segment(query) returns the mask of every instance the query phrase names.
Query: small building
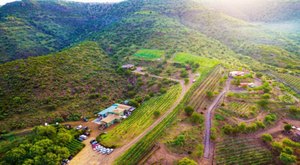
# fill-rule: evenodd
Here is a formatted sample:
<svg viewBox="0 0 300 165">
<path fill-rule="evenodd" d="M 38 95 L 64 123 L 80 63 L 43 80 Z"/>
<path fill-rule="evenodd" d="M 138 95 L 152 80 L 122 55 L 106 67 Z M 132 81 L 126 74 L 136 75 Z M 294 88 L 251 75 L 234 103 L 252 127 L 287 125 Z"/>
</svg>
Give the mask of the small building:
<svg viewBox="0 0 300 165">
<path fill-rule="evenodd" d="M 123 64 L 121 68 L 124 69 L 133 69 L 135 66 L 132 64 L 125 64 L 124 66 Z"/>
<path fill-rule="evenodd" d="M 109 114 L 113 114 L 113 112 L 118 106 L 118 104 L 113 104 L 113 105 L 109 107 L 98 113 L 98 116 L 104 118 L 108 116 Z"/>
<path fill-rule="evenodd" d="M 117 121 L 118 123 L 121 119 L 122 118 L 118 115 L 114 114 L 109 114 L 107 117 L 101 120 L 101 125 L 105 126 L 106 128 L 116 123 Z"/>
<path fill-rule="evenodd" d="M 247 87 L 254 88 L 255 86 L 255 84 L 253 83 L 240 83 L 239 87 Z"/>
<path fill-rule="evenodd" d="M 233 71 L 229 73 L 230 78 L 231 77 L 244 76 L 245 74 L 245 72 L 239 71 Z"/>
</svg>

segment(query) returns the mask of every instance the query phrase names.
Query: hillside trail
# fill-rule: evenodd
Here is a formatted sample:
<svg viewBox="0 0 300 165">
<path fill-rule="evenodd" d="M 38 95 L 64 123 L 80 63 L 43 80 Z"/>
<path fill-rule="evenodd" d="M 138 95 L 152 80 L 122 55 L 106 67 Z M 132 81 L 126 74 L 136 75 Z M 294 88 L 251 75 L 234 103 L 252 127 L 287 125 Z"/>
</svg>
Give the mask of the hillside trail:
<svg viewBox="0 0 300 165">
<path fill-rule="evenodd" d="M 182 86 L 182 90 L 180 95 L 174 103 L 165 114 L 164 114 L 142 133 L 123 146 L 114 150 L 114 152 L 109 155 L 102 155 L 95 151 L 93 151 L 91 145 L 89 144 L 90 140 L 95 139 L 97 135 L 95 134 L 91 135 L 88 139 L 83 142 L 86 146 L 76 155 L 70 163 L 70 165 L 109 165 L 113 164 L 114 160 L 116 159 L 140 140 L 151 131 L 169 115 L 179 104 L 184 97 L 187 92 L 191 87 L 193 83 L 194 78 L 195 78 L 194 74 L 189 73 L 189 78 L 190 80 L 188 84 L 185 84 L 183 80 L 181 80 L 170 78 L 164 77 L 148 74 L 150 77 L 153 77 L 161 79 L 167 79 L 178 82 Z M 133 71 L 134 73 L 143 75 L 147 74 L 145 72 L 137 71 Z"/>
<path fill-rule="evenodd" d="M 204 146 L 204 158 L 206 159 L 210 159 L 212 148 L 210 141 L 211 127 L 211 122 L 213 110 L 215 109 L 221 99 L 229 90 L 231 79 L 232 78 L 228 78 L 226 82 L 226 84 L 222 92 L 217 96 L 209 107 L 207 113 L 206 112 L 205 125 L 205 129 Z"/>
</svg>

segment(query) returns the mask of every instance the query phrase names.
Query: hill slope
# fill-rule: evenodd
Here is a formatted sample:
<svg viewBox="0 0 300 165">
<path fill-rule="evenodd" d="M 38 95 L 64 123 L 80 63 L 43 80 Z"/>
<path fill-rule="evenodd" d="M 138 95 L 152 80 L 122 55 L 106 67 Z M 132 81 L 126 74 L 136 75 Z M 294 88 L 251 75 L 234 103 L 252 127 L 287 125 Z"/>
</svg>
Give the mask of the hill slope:
<svg viewBox="0 0 300 165">
<path fill-rule="evenodd" d="M 24 0 L 19 2 L 10 3 L 0 8 L 0 43 L 1 47 L 0 52 L 0 63 L 6 62 L 11 60 L 46 54 L 60 50 L 65 47 L 82 40 L 91 32 L 100 30 L 102 28 L 117 21 L 138 9 L 138 5 L 133 6 L 130 2 L 125 2 L 118 4 L 95 4 L 83 3 L 67 2 L 55 0 L 48 1 L 38 0 Z"/>
</svg>

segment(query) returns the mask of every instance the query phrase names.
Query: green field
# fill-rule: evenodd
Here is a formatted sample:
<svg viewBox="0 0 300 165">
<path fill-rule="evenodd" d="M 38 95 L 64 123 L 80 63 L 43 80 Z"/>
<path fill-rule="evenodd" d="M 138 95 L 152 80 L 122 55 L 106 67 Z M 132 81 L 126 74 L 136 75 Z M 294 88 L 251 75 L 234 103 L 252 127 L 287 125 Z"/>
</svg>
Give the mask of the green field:
<svg viewBox="0 0 300 165">
<path fill-rule="evenodd" d="M 270 152 L 265 148 L 260 145 L 257 139 L 249 139 L 245 138 L 241 139 L 234 138 L 230 139 L 226 139 L 226 140 L 216 144 L 216 163 L 217 165 L 232 164 L 254 164 L 259 165 L 268 164 L 272 164 L 272 156 Z"/>
<path fill-rule="evenodd" d="M 196 63 L 200 65 L 199 70 L 201 70 L 201 69 L 209 67 L 210 68 L 218 64 L 219 62 L 219 61 L 212 59 L 195 55 L 187 53 L 179 53 L 175 54 L 174 58 L 174 62 L 183 63 Z"/>
<path fill-rule="evenodd" d="M 156 60 L 164 57 L 165 52 L 161 50 L 151 49 L 143 49 L 139 50 L 132 56 L 136 59 L 151 60 Z"/>
<path fill-rule="evenodd" d="M 174 103 L 179 96 L 181 91 L 180 85 L 176 85 L 170 89 L 167 93 L 161 96 L 153 98 L 146 102 L 140 107 L 136 109 L 130 117 L 122 122 L 106 134 L 101 135 L 98 139 L 100 143 L 106 146 L 121 146 L 125 144 L 137 136 L 152 124 L 156 119 L 153 114 L 155 111 L 159 111 L 162 116 Z"/>
</svg>

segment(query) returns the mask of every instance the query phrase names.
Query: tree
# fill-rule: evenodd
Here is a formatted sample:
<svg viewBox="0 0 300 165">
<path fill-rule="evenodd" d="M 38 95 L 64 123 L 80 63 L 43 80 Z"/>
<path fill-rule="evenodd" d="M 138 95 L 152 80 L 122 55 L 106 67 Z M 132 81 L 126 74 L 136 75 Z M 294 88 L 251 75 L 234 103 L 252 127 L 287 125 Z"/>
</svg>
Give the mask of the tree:
<svg viewBox="0 0 300 165">
<path fill-rule="evenodd" d="M 53 138 L 56 134 L 56 128 L 52 126 L 38 126 L 34 128 L 34 133 L 39 136 L 45 136 L 49 138 Z"/>
<path fill-rule="evenodd" d="M 178 165 L 197 165 L 197 163 L 195 161 L 185 157 L 186 158 L 181 159 L 178 163 Z"/>
<path fill-rule="evenodd" d="M 5 157 L 5 161 L 10 164 L 13 165 L 23 164 L 21 162 L 23 161 L 26 156 L 26 151 L 24 149 L 20 148 L 15 148 L 11 150 L 6 153 Z"/>
<path fill-rule="evenodd" d="M 282 151 L 283 152 L 291 155 L 292 154 L 294 153 L 293 149 L 291 147 L 285 146 Z"/>
<path fill-rule="evenodd" d="M 269 103 L 269 101 L 265 99 L 263 99 L 257 102 L 257 103 L 260 107 L 264 108 L 268 108 L 267 107 Z"/>
<path fill-rule="evenodd" d="M 153 115 L 154 115 L 155 118 L 158 118 L 160 116 L 160 112 L 158 111 L 154 111 Z"/>
<path fill-rule="evenodd" d="M 282 162 L 283 163 L 288 165 L 289 164 L 295 163 L 297 159 L 297 157 L 293 155 L 291 155 L 283 152 L 279 155 L 281 156 L 279 157 Z"/>
<path fill-rule="evenodd" d="M 203 117 L 199 114 L 195 112 L 194 112 L 191 117 L 191 122 L 194 124 L 198 124 L 203 122 L 204 121 Z"/>
<path fill-rule="evenodd" d="M 271 97 L 271 95 L 267 93 L 266 93 L 262 95 L 262 98 L 265 99 L 270 99 Z"/>
<path fill-rule="evenodd" d="M 292 126 L 290 124 L 286 124 L 284 127 L 284 130 L 288 132 L 292 129 Z"/>
<path fill-rule="evenodd" d="M 272 135 L 268 134 L 263 134 L 262 136 L 262 140 L 265 142 L 272 142 L 273 140 L 273 139 Z"/>
<path fill-rule="evenodd" d="M 187 108 L 186 106 L 184 110 L 187 116 L 191 116 L 193 114 L 194 110 L 191 106 L 187 106 Z"/>
<path fill-rule="evenodd" d="M 175 138 L 177 139 L 174 139 L 172 143 L 176 146 L 183 146 L 185 142 L 185 136 L 184 135 L 180 135 Z"/>
<path fill-rule="evenodd" d="M 58 133 L 56 138 L 57 144 L 60 144 L 65 145 L 71 142 L 73 138 L 69 133 L 65 133 L 61 132 L 62 133 Z"/>
<path fill-rule="evenodd" d="M 212 91 L 208 91 L 207 90 L 206 95 L 209 99 L 213 98 L 214 95 Z"/>
</svg>

